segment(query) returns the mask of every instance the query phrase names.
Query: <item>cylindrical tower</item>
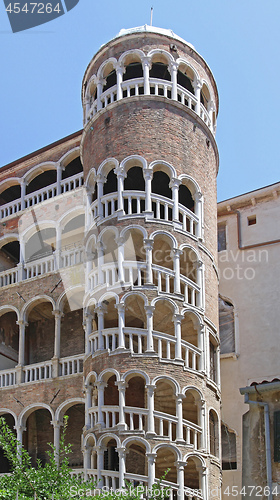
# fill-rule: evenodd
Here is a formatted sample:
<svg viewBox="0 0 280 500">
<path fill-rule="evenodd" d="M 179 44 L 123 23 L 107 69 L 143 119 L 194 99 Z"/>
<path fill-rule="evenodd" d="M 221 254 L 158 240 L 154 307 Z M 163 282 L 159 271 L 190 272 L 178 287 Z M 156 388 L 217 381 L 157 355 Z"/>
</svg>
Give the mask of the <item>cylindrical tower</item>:
<svg viewBox="0 0 280 500">
<path fill-rule="evenodd" d="M 126 479 L 149 487 L 169 469 L 163 483 L 171 487 L 181 499 L 186 497 L 209 499 L 209 492 L 220 488 L 220 402 L 217 269 L 216 264 L 216 180 L 218 157 L 215 134 L 218 99 L 216 84 L 208 65 L 192 46 L 169 30 L 144 26 L 121 31 L 118 36 L 100 48 L 88 66 L 83 80 L 82 95 L 84 115 L 84 129 L 81 142 L 81 156 L 84 168 L 87 204 L 86 219 L 86 286 L 85 309 L 86 351 L 85 365 L 86 425 L 84 435 L 84 465 L 90 475 L 97 477 L 100 486 L 123 487 Z"/>
</svg>

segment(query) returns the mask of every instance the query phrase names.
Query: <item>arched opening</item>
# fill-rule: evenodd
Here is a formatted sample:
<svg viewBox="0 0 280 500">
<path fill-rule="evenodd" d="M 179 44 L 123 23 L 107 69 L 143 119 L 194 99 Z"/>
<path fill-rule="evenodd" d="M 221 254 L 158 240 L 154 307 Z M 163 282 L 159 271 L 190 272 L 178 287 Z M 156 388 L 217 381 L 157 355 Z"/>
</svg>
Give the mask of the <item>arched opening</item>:
<svg viewBox="0 0 280 500">
<path fill-rule="evenodd" d="M 186 277 L 191 280 L 195 283 L 197 282 L 197 265 L 198 259 L 196 254 L 191 248 L 187 247 L 183 248 L 182 253 L 180 257 L 180 273 L 181 275 Z M 181 293 L 184 294 L 184 284 L 185 283 L 181 282 Z"/>
<path fill-rule="evenodd" d="M 115 439 L 109 439 L 106 445 L 106 448 L 104 452 L 104 470 L 107 471 L 119 471 L 119 458 L 118 453 L 116 449 L 117 448 L 117 444 Z M 109 487 L 112 487 L 112 477 L 108 476 L 107 476 L 109 480 Z"/>
<path fill-rule="evenodd" d="M 193 212 L 194 212 L 194 200 L 192 196 L 191 192 L 188 187 L 184 184 L 181 184 L 179 187 L 179 203 Z"/>
<path fill-rule="evenodd" d="M 158 300 L 155 304 L 155 308 L 153 318 L 153 327 L 154 347 L 160 358 L 165 359 L 175 359 L 175 345 L 176 341 L 174 337 L 175 332 L 174 321 L 173 323 L 174 310 L 173 306 L 169 301 L 165 300 Z"/>
<path fill-rule="evenodd" d="M 83 468 L 83 456 L 81 448 L 81 437 L 83 434 L 83 428 L 85 424 L 85 413 L 84 404 L 79 403 L 69 407 L 65 414 L 68 416 L 65 444 L 71 444 L 71 453 L 69 456 L 69 463 L 70 467 L 77 468 Z"/>
<path fill-rule="evenodd" d="M 124 260 L 129 261 L 146 262 L 146 255 L 144 247 L 143 236 L 142 231 L 136 228 L 132 228 L 126 232 L 124 236 L 125 240 L 124 245 Z M 124 280 L 127 281 L 129 280 Z"/>
<path fill-rule="evenodd" d="M 62 172 L 62 180 L 73 176 L 79 173 L 82 173 L 83 171 L 83 167 L 79 155 L 78 157 L 74 159 L 67 164 L 65 168 Z"/>
<path fill-rule="evenodd" d="M 154 78 L 169 81 L 170 83 L 171 79 L 171 76 L 167 65 L 166 62 L 157 61 L 154 59 L 152 63 L 152 66 L 149 73 L 150 78 Z M 164 95 L 163 90 L 164 89 L 158 89 L 162 91 L 162 92 L 163 93 L 159 92 L 159 95 Z M 153 86 L 151 89 L 151 94 L 153 94 Z M 171 97 L 171 95 L 167 97 Z"/>
<path fill-rule="evenodd" d="M 125 66 L 125 71 L 123 75 L 123 81 L 131 80 L 132 79 L 139 78 L 143 77 L 143 68 L 141 62 L 135 61 L 136 62 L 131 62 Z"/>
<path fill-rule="evenodd" d="M 208 109 L 208 104 L 210 100 L 210 94 L 208 89 L 205 83 L 204 83 L 201 90 L 200 95 L 200 101 L 202 105 L 203 105 L 206 110 Z"/>
<path fill-rule="evenodd" d="M 165 477 L 165 480 L 177 484 L 177 471 L 175 463 L 177 459 L 175 452 L 172 448 L 166 447 L 161 447 L 157 452 L 155 467 L 155 475 L 157 480 L 163 477 L 168 469 L 170 469 Z"/>
<path fill-rule="evenodd" d="M 118 311 L 116 307 L 115 308 L 116 302 L 115 296 L 110 298 L 103 301 L 104 311 L 105 309 L 104 318 L 104 329 L 115 328 L 119 327 L 118 326 Z"/>
<path fill-rule="evenodd" d="M 134 166 L 128 170 L 127 175 L 124 181 L 124 189 L 126 190 L 130 190 L 145 191 L 145 183 L 143 175 L 143 170 L 142 168 L 138 166 Z"/>
<path fill-rule="evenodd" d="M 81 263 L 83 259 L 83 252 L 84 236 L 85 216 L 86 215 L 82 214 L 72 218 L 64 227 L 61 234 L 62 266 L 64 267 L 73 265 Z"/>
<path fill-rule="evenodd" d="M 184 419 L 197 425 L 200 425 L 199 410 L 199 396 L 197 392 L 193 390 L 189 389 L 190 390 L 187 390 L 185 394 L 185 398 L 183 400 L 183 419 Z"/>
<path fill-rule="evenodd" d="M 156 235 L 154 239 L 152 258 L 153 264 L 172 270 L 173 270 L 173 256 L 172 251 L 173 247 L 171 239 L 166 235 Z M 158 272 L 156 269 L 154 272 L 154 279 L 155 279 L 154 283 L 157 284 L 158 280 Z M 170 279 L 170 284 L 174 285 L 173 283 L 174 279 Z M 166 287 L 162 286 L 162 290 L 166 292 Z M 171 292 L 173 292 L 173 286 L 171 286 Z M 161 277 L 164 278 L 164 276 Z"/>
<path fill-rule="evenodd" d="M 112 169 L 107 175 L 106 180 L 105 184 L 104 182 L 103 193 L 104 195 L 118 191 L 118 184 L 117 177 L 114 171 L 114 169 Z"/>
<path fill-rule="evenodd" d="M 112 265 L 111 271 L 113 274 L 109 280 L 107 276 L 104 282 L 108 284 L 106 285 L 112 284 L 116 281 L 118 281 L 117 277 L 118 255 L 118 245 L 116 239 L 116 233 L 112 230 L 108 229 L 103 233 L 102 238 L 102 244 L 104 251 L 103 260 L 105 265 L 111 263 Z M 114 275 L 115 272 L 115 277 Z"/>
<path fill-rule="evenodd" d="M 20 244 L 18 240 L 13 240 L 3 245 L 0 250 L 0 273 L 7 270 L 15 268 L 19 262 L 20 256 Z M 15 280 L 12 275 L 10 278 L 3 276 L 3 278 L 0 282 L 1 286 L 5 286 L 5 284 L 11 284 L 15 282 Z"/>
<path fill-rule="evenodd" d="M 116 85 L 117 81 L 117 78 L 115 69 L 113 67 L 112 63 L 108 63 L 110 64 L 107 64 L 103 72 L 103 78 L 105 78 L 105 83 L 103 86 L 103 92 L 104 92 L 115 85 Z"/>
<path fill-rule="evenodd" d="M 198 343 L 198 319 L 191 313 L 185 313 L 183 318 L 181 322 L 181 334 L 182 340 L 199 348 Z"/>
<path fill-rule="evenodd" d="M 217 382 L 217 364 L 219 361 L 217 358 L 217 343 L 215 339 L 212 335 L 210 335 L 209 342 L 209 368 L 209 375 L 212 381 L 213 380 L 216 384 Z"/>
<path fill-rule="evenodd" d="M 16 200 L 19 200 L 21 197 L 21 188 L 20 184 L 14 184 L 4 189 L 0 194 L 0 205 L 4 205 Z"/>
<path fill-rule="evenodd" d="M 168 438 L 172 441 L 175 441 L 176 437 L 176 422 L 169 423 L 171 422 L 166 418 L 164 418 L 164 414 L 176 416 L 176 400 L 174 387 L 172 383 L 167 379 L 160 379 L 156 384 L 154 395 L 154 406 L 155 412 L 160 412 L 160 415 L 155 414 L 155 431 L 158 436 Z"/>
<path fill-rule="evenodd" d="M 192 489 L 199 490 L 200 488 L 200 475 L 195 460 L 191 458 L 187 458 L 187 464 L 184 469 L 184 484 L 186 488 L 190 488 Z"/>
<path fill-rule="evenodd" d="M 172 191 L 170 187 L 169 188 L 170 179 L 168 175 L 165 172 L 161 171 L 157 171 L 153 173 L 152 186 L 152 193 L 161 195 L 167 198 L 172 199 Z"/>
<path fill-rule="evenodd" d="M 18 363 L 19 337 L 19 328 L 17 324 L 17 316 L 14 311 L 10 311 L 5 313 L 0 316 L 0 360 L 1 370 L 9 369 L 15 367 Z"/>
<path fill-rule="evenodd" d="M 12 465 L 11 463 L 6 456 L 1 446 L 0 448 L 0 474 L 11 473 L 12 471 Z M 8 413 L 5 413 L 0 415 L 2 416 L 0 417 L 4 418 L 6 424 L 12 432 L 16 435 L 16 433 L 14 429 L 15 423 L 14 416 Z"/>
<path fill-rule="evenodd" d="M 219 454 L 219 437 L 218 420 L 217 413 L 212 410 L 210 410 L 209 415 L 209 429 L 210 453 L 218 458 Z"/>
<path fill-rule="evenodd" d="M 145 306 L 143 298 L 137 294 L 133 294 L 126 298 L 125 303 L 125 326 L 133 328 L 140 328 L 142 329 L 146 327 L 146 312 L 144 306 Z"/>
<path fill-rule="evenodd" d="M 132 442 L 129 442 L 127 446 L 126 460 L 126 472 L 129 474 L 135 474 L 143 476 L 147 475 L 146 453 L 146 449 L 143 443 L 136 440 Z"/>
<path fill-rule="evenodd" d="M 26 243 L 25 248 L 25 258 L 26 262 L 34 261 L 35 260 L 44 258 L 48 256 L 52 255 L 56 248 L 56 232 L 54 228 L 44 228 L 37 230 L 37 232 L 30 237 Z"/>
<path fill-rule="evenodd" d="M 26 328 L 25 343 L 25 356 L 26 364 L 41 363 L 41 362 L 50 360 L 54 354 L 54 342 L 55 322 L 53 312 L 53 306 L 48 300 L 43 299 L 32 303 L 29 309 L 27 318 L 28 324 Z M 28 376 L 31 376 L 31 372 L 28 372 Z"/>
<path fill-rule="evenodd" d="M 125 396 L 125 402 L 126 406 L 131 407 L 145 408 L 145 380 L 139 375 L 134 375 L 128 380 L 127 384 Z"/>
<path fill-rule="evenodd" d="M 88 437 L 86 442 L 86 446 L 90 451 L 90 469 L 96 471 L 97 471 L 97 454 L 95 449 L 94 449 L 96 445 L 95 438 L 94 440 L 93 436 L 89 436 L 91 437 Z"/>
<path fill-rule="evenodd" d="M 28 195 L 44 188 L 51 185 L 56 183 L 57 181 L 57 173 L 55 169 L 49 169 L 45 171 L 41 173 L 40 173 L 34 178 L 31 181 L 26 187 L 26 195 Z M 48 193 L 46 191 L 43 195 L 42 193 L 42 199 L 39 201 L 44 201 L 50 197 Z"/>
<path fill-rule="evenodd" d="M 43 407 L 32 412 L 28 417 L 26 423 L 26 430 L 23 434 L 23 446 L 28 452 L 31 458 L 31 465 L 35 468 L 37 464 L 37 460 L 40 460 L 43 466 L 48 463 L 49 459 L 47 452 L 51 447 L 47 444 L 53 442 L 53 428 L 51 424 L 51 416 L 49 411 Z"/>
<path fill-rule="evenodd" d="M 116 381 L 116 375 L 114 374 L 107 379 L 107 384 L 104 391 L 104 405 L 114 406 L 118 406 L 119 404 L 119 392 L 117 387 L 115 383 Z"/>
<path fill-rule="evenodd" d="M 177 81 L 178 85 L 179 85 L 187 90 L 194 95 L 194 85 L 193 87 L 194 74 L 190 67 L 187 66 L 183 64 L 180 64 L 180 65 L 177 72 Z"/>
<path fill-rule="evenodd" d="M 80 291 L 66 297 L 62 309 L 63 314 L 61 320 L 61 357 L 65 357 L 72 356 L 84 353 L 85 349 L 85 335 L 83 327 L 83 308 L 84 290 Z"/>
</svg>

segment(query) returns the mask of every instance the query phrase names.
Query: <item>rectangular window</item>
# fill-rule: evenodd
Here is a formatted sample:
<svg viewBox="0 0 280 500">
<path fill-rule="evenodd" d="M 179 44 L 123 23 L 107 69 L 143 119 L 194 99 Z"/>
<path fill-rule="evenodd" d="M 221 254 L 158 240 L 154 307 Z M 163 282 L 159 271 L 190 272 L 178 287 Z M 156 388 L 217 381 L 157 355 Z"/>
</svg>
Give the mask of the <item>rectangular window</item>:
<svg viewBox="0 0 280 500">
<path fill-rule="evenodd" d="M 226 250 L 226 224 L 224 223 L 220 224 L 218 224 L 218 252 L 225 250 Z"/>
<path fill-rule="evenodd" d="M 255 225 L 257 221 L 256 220 L 256 215 L 251 216 L 247 217 L 248 226 Z"/>
<path fill-rule="evenodd" d="M 280 411 L 275 411 L 274 414 L 274 461 L 276 462 L 280 462 Z"/>
<path fill-rule="evenodd" d="M 210 377 L 215 383 L 216 381 L 216 350 L 214 345 L 210 341 Z"/>
</svg>

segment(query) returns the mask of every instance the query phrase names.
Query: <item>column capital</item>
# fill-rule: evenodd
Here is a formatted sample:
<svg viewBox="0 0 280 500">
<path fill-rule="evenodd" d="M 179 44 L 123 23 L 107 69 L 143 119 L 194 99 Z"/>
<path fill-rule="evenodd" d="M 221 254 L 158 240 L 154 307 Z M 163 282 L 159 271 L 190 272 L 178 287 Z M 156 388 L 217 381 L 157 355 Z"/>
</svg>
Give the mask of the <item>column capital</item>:
<svg viewBox="0 0 280 500">
<path fill-rule="evenodd" d="M 143 175 L 145 180 L 152 180 L 153 176 L 153 169 L 149 168 L 144 168 L 143 171 Z"/>
<path fill-rule="evenodd" d="M 124 447 L 117 447 L 116 450 L 121 458 L 124 458 L 126 454 L 129 450 L 128 450 Z"/>
<path fill-rule="evenodd" d="M 145 388 L 146 387 L 148 391 L 148 393 L 153 394 L 156 388 L 156 385 L 154 384 L 146 384 Z"/>
<path fill-rule="evenodd" d="M 183 250 L 182 250 L 178 248 L 172 248 L 172 256 L 177 258 L 181 256 L 183 254 Z"/>
<path fill-rule="evenodd" d="M 125 242 L 126 241 L 124 236 L 116 236 L 115 239 L 115 241 L 119 247 L 120 246 L 123 245 Z"/>
<path fill-rule="evenodd" d="M 203 84 L 201 80 L 197 78 L 196 77 L 193 83 L 195 88 L 195 89 L 200 90 L 202 88 Z"/>
<path fill-rule="evenodd" d="M 16 321 L 16 324 L 19 326 L 23 326 L 27 327 L 28 326 L 28 322 L 27 322 L 23 320 L 20 320 Z"/>
<path fill-rule="evenodd" d="M 127 173 L 125 171 L 123 166 L 119 165 L 118 166 L 114 168 L 114 172 L 117 176 L 118 177 L 122 177 L 123 179 L 127 177 Z"/>
<path fill-rule="evenodd" d="M 89 312 L 85 312 L 84 315 L 84 319 L 87 320 L 92 320 L 93 318 L 93 314 Z"/>
<path fill-rule="evenodd" d="M 93 386 L 89 384 L 85 384 L 84 387 L 86 392 L 89 393 L 92 391 L 93 391 Z"/>
<path fill-rule="evenodd" d="M 115 68 L 116 72 L 122 73 L 123 74 L 126 70 L 126 68 L 123 62 L 119 63 L 121 62 L 118 62 L 115 64 Z"/>
<path fill-rule="evenodd" d="M 107 383 L 104 381 L 97 381 L 96 383 L 95 381 L 95 386 L 96 386 L 98 390 L 102 390 L 106 388 L 104 387 L 107 387 Z"/>
<path fill-rule="evenodd" d="M 144 308 L 146 311 L 147 315 L 152 315 L 155 309 L 155 306 L 149 305 L 145 305 Z"/>
<path fill-rule="evenodd" d="M 97 452 L 97 454 L 99 454 L 104 453 L 104 452 L 107 448 L 107 447 L 100 445 L 93 447 L 93 450 Z"/>
<path fill-rule="evenodd" d="M 22 425 L 16 425 L 12 427 L 18 432 L 21 432 L 19 431 L 23 432 L 27 430 L 27 427 Z"/>
<path fill-rule="evenodd" d="M 175 61 L 170 61 L 169 66 L 168 64 L 168 69 L 171 74 L 171 72 L 172 70 L 177 71 L 179 66 L 179 63 Z"/>
<path fill-rule="evenodd" d="M 177 402 L 182 402 L 184 398 L 185 400 L 186 396 L 187 395 L 180 393 L 176 395 L 176 398 Z"/>
<path fill-rule="evenodd" d="M 174 177 L 172 177 L 170 181 L 169 186 L 171 189 L 174 188 L 179 189 L 179 187 L 182 183 L 183 182 L 179 179 Z"/>
<path fill-rule="evenodd" d="M 148 457 L 148 462 L 152 463 L 151 464 L 155 463 L 156 457 L 157 457 L 157 453 L 153 452 L 148 452 L 147 454 L 146 452 L 147 459 Z"/>
<path fill-rule="evenodd" d="M 53 427 L 55 428 L 59 428 L 63 426 L 63 422 L 62 422 L 58 420 L 51 420 L 50 422 Z"/>
<path fill-rule="evenodd" d="M 200 191 L 196 191 L 193 196 L 194 201 L 198 202 L 202 200 L 202 196 L 203 196 L 201 192 Z"/>
<path fill-rule="evenodd" d="M 99 241 L 96 242 L 95 246 L 98 251 L 103 251 L 107 248 L 106 247 L 103 242 L 99 240 Z"/>
<path fill-rule="evenodd" d="M 121 390 L 125 390 L 128 386 L 127 382 L 123 380 L 119 380 L 121 381 L 115 381 L 115 385 L 117 386 L 119 391 Z"/>
<path fill-rule="evenodd" d="M 27 184 L 27 182 L 25 178 L 20 178 L 20 185 L 22 186 L 26 186 Z"/>
<path fill-rule="evenodd" d="M 144 249 L 151 249 L 153 248 L 154 240 L 152 239 L 147 238 L 143 240 L 144 245 Z"/>
<path fill-rule="evenodd" d="M 119 304 L 115 304 L 115 308 L 119 311 L 118 312 L 124 313 L 122 312 L 125 312 L 125 304 L 123 303 L 117 303 Z"/>
<path fill-rule="evenodd" d="M 102 304 L 100 304 L 96 306 L 94 310 L 97 315 L 97 316 L 104 315 L 105 312 L 106 314 L 106 306 Z"/>
<path fill-rule="evenodd" d="M 142 65 L 144 66 L 148 66 L 150 70 L 152 66 L 152 64 L 151 57 L 149 56 L 145 56 L 143 57 L 142 58 Z"/>
<path fill-rule="evenodd" d="M 55 315 L 55 319 L 59 317 L 61 318 L 65 315 L 64 314 L 62 311 L 58 310 L 53 310 L 52 313 L 54 317 Z"/>
<path fill-rule="evenodd" d="M 97 174 L 96 177 L 96 182 L 98 183 L 102 183 L 103 185 L 106 181 L 106 177 L 102 174 Z"/>
<path fill-rule="evenodd" d="M 186 462 L 185 461 L 181 461 L 179 460 L 175 462 L 176 468 L 180 470 L 184 470 L 185 466 L 186 466 Z"/>
<path fill-rule="evenodd" d="M 184 318 L 184 315 L 180 314 L 176 314 L 178 313 L 174 314 L 172 320 L 174 323 L 178 323 L 181 324 L 181 322 Z"/>
</svg>

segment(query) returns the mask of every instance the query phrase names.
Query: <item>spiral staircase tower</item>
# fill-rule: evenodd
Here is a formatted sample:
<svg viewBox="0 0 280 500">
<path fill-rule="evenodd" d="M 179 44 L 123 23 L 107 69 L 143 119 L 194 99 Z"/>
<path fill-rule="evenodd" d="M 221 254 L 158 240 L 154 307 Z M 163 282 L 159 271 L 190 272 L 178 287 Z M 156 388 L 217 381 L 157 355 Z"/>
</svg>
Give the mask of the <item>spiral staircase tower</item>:
<svg viewBox="0 0 280 500">
<path fill-rule="evenodd" d="M 95 478 L 100 486 L 123 487 L 126 480 L 148 488 L 169 469 L 162 483 L 171 488 L 170 497 L 207 499 L 212 490 L 219 491 L 221 473 L 220 452 L 220 402 L 217 269 L 216 263 L 216 182 L 218 155 L 215 137 L 218 96 L 214 78 L 207 64 L 192 46 L 169 30 L 145 26 L 124 31 L 101 47 L 88 66 L 83 80 L 82 93 L 84 124 L 80 150 L 85 180 L 86 225 L 85 240 L 86 262 L 84 317 L 86 336 L 86 350 L 84 363 L 85 421 L 83 440 L 84 466 L 87 475 Z"/>
</svg>

